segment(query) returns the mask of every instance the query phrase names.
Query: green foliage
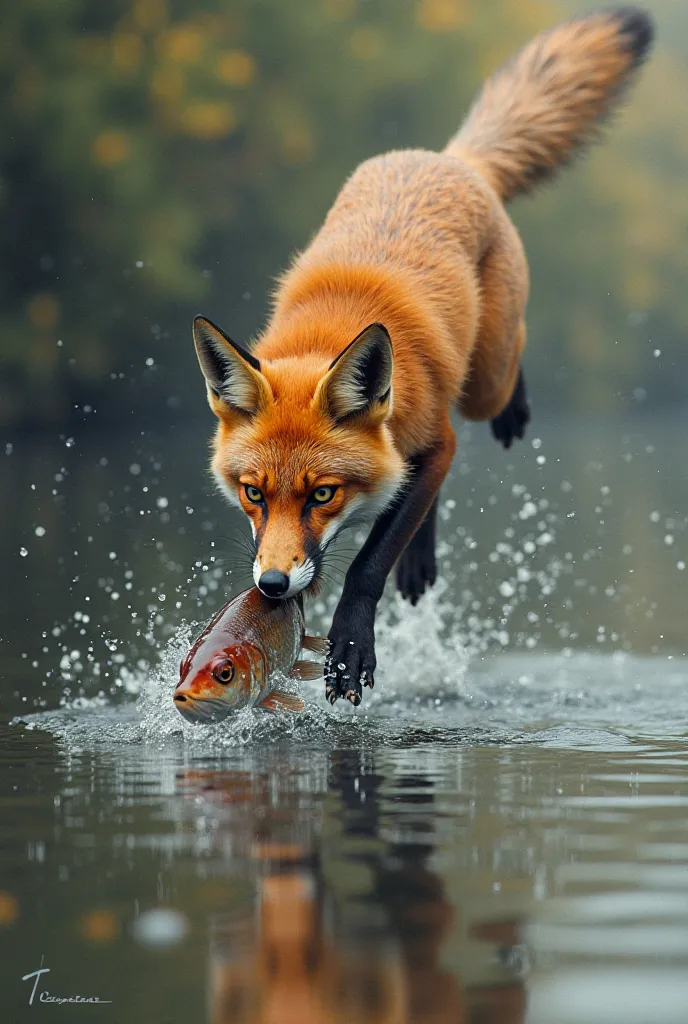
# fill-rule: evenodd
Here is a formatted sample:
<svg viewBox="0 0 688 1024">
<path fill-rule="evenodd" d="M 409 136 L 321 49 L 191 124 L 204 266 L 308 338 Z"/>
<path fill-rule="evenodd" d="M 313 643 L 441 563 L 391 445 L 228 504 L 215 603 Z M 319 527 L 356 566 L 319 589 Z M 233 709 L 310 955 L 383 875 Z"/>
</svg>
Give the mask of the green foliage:
<svg viewBox="0 0 688 1024">
<path fill-rule="evenodd" d="M 74 403 L 102 405 L 117 415 L 111 375 L 133 372 L 152 351 L 166 369 L 169 386 L 181 390 L 195 371 L 189 339 L 189 318 L 199 304 L 239 338 L 257 329 L 264 317 L 272 278 L 318 225 L 343 179 L 364 157 L 395 146 L 441 146 L 457 125 L 483 75 L 534 33 L 578 7 L 531 0 L 94 0 L 23 0 L 6 11 L 0 41 L 0 80 L 5 101 L 0 109 L 0 422 L 66 422 Z M 560 378 L 559 390 L 583 407 L 612 404 L 615 394 L 644 386 L 648 373 L 667 396 L 680 394 L 678 366 L 688 317 L 681 261 L 688 200 L 682 185 L 688 142 L 682 134 L 682 103 L 688 76 L 680 51 L 659 47 L 610 143 L 555 186 L 514 209 L 526 240 L 533 272 L 528 366 L 536 387 Z M 667 39 L 676 38 L 686 16 L 669 0 L 653 4 Z M 136 415 L 158 415 L 166 408 L 167 392 L 150 388 Z M 652 360 L 655 345 L 677 360 Z"/>
</svg>

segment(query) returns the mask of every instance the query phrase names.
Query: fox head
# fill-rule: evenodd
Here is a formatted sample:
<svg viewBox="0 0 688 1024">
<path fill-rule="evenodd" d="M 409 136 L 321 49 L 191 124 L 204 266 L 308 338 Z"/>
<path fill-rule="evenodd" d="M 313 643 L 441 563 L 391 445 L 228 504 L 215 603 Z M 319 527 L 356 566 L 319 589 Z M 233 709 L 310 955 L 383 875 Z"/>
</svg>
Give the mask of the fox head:
<svg viewBox="0 0 688 1024">
<path fill-rule="evenodd" d="M 195 317 L 194 339 L 199 362 L 205 377 L 209 404 L 219 421 L 213 443 L 212 470 L 224 494 L 248 515 L 255 543 L 253 574 L 256 585 L 269 597 L 287 598 L 317 583 L 326 549 L 343 528 L 374 520 L 398 492 L 404 477 L 404 462 L 393 443 L 387 422 L 392 410 L 393 351 L 389 335 L 381 323 L 370 324 L 331 361 L 315 350 L 289 357 L 260 361 L 204 317 Z"/>
</svg>

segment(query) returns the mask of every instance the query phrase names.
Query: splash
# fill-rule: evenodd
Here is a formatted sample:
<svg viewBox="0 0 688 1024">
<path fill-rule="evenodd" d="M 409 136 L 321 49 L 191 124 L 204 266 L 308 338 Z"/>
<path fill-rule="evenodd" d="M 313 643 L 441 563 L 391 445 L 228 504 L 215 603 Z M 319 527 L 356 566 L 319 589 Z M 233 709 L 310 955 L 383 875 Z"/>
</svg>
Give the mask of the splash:
<svg viewBox="0 0 688 1024">
<path fill-rule="evenodd" d="M 583 615 L 575 615 L 576 605 L 596 588 L 580 568 L 599 559 L 599 543 L 589 548 L 577 524 L 573 485 L 564 479 L 558 492 L 515 482 L 513 469 L 490 477 L 479 498 L 467 491 L 466 507 L 479 509 L 480 518 L 454 520 L 458 502 L 448 497 L 439 508 L 443 536 L 437 551 L 440 579 L 414 609 L 400 599 L 390 583 L 376 622 L 377 669 L 375 690 L 366 692 L 358 710 L 340 700 L 333 710 L 325 703 L 321 681 L 299 684 L 307 707 L 301 715 L 273 715 L 250 709 L 213 726 L 183 722 L 171 700 L 180 661 L 200 626 L 193 620 L 209 615 L 239 582 L 213 554 L 185 568 L 166 557 L 163 541 L 154 542 L 165 582 L 144 586 L 141 567 L 133 568 L 112 549 L 108 567 L 97 580 L 109 602 L 132 616 L 129 627 L 96 609 L 88 594 L 68 622 L 43 633 L 42 651 L 52 662 L 43 684 L 61 704 L 60 712 L 23 719 L 72 741 L 180 744 L 191 752 L 281 742 L 328 745 L 421 742 L 429 736 L 456 743 L 466 738 L 516 737 L 516 731 L 569 717 L 622 719 L 626 710 L 635 707 L 640 717 L 653 714 L 632 689 L 639 660 L 617 661 L 613 655 L 595 663 L 591 682 L 589 659 L 574 652 Z M 310 629 L 327 634 L 339 593 L 327 591 L 306 609 Z M 631 649 L 622 631 L 600 624 L 594 643 Z M 664 530 L 666 548 L 678 525 L 654 512 L 649 518 Z M 594 514 L 604 515 L 612 499 L 607 484 L 600 487 Z M 154 511 L 163 526 L 170 517 L 167 498 L 157 494 Z M 616 583 L 603 591 L 611 606 L 622 604 L 624 586 Z M 531 442 L 538 468 L 546 461 L 538 438 Z M 652 670 L 661 674 L 676 666 L 657 659 Z"/>
<path fill-rule="evenodd" d="M 376 647 L 378 666 L 376 692 L 385 694 L 385 699 L 399 697 L 406 698 L 410 693 L 421 698 L 436 698 L 439 691 L 458 695 L 462 693 L 470 658 L 469 652 L 461 629 L 460 610 L 451 598 L 447 581 L 441 578 L 416 607 L 412 607 L 397 594 L 381 606 L 376 623 Z"/>
</svg>

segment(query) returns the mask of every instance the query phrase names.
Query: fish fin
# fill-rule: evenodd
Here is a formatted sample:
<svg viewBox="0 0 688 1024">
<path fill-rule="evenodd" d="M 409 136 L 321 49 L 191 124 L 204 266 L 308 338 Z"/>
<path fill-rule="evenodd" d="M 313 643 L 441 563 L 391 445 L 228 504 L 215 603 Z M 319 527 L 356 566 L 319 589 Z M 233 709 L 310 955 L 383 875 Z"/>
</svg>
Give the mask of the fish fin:
<svg viewBox="0 0 688 1024">
<path fill-rule="evenodd" d="M 311 680 L 323 677 L 323 666 L 317 662 L 306 660 L 299 660 L 295 662 L 290 674 L 292 678 L 303 680 Z"/>
<path fill-rule="evenodd" d="M 270 711 L 289 711 L 298 712 L 303 710 L 305 706 L 304 702 L 301 698 L 294 694 L 273 689 L 257 706 Z"/>
<path fill-rule="evenodd" d="M 328 653 L 329 649 L 329 643 L 328 638 L 311 636 L 307 634 L 305 634 L 302 641 L 302 647 L 306 650 L 310 651 L 314 653 L 324 655 Z"/>
</svg>

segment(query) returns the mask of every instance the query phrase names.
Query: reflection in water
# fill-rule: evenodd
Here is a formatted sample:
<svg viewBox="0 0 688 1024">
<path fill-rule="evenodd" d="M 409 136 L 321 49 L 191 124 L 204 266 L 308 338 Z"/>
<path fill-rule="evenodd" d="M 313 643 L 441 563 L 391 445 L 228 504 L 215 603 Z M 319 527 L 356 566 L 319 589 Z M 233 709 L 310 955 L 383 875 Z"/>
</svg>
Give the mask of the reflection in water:
<svg viewBox="0 0 688 1024">
<path fill-rule="evenodd" d="M 317 860 L 298 858 L 298 851 L 268 846 L 256 851 L 256 857 L 268 859 L 257 885 L 255 918 L 239 921 L 234 917 L 216 924 L 211 952 L 210 989 L 210 1019 L 213 1024 L 260 1024 L 280 1021 L 289 1024 L 383 1024 L 401 1024 L 406 1020 L 404 978 L 398 953 L 392 950 L 352 946 L 351 936 L 341 936 L 334 924 L 331 902 L 322 887 Z"/>
<path fill-rule="evenodd" d="M 181 792 L 227 813 L 217 819 L 219 847 L 228 849 L 238 837 L 250 863 L 251 895 L 248 903 L 214 915 L 210 930 L 209 1017 L 211 1024 L 415 1024 L 521 1024 L 525 1019 L 526 995 L 519 975 L 522 962 L 518 919 L 473 926 L 470 938 L 493 945 L 496 959 L 513 978 L 509 983 L 462 986 L 458 972 L 442 966 L 443 945 L 458 924 L 440 876 L 429 866 L 437 844 L 432 820 L 436 812 L 433 781 L 426 776 L 407 774 L 393 779 L 403 813 L 397 816 L 382 792 L 386 783 L 371 757 L 363 764 L 360 752 L 340 751 L 328 756 L 328 793 L 339 804 L 340 833 L 325 835 L 322 818 L 304 819 L 297 800 L 283 798 L 299 780 L 252 772 L 198 769 L 185 772 L 178 783 Z M 337 848 L 349 851 L 343 888 L 323 865 L 329 861 L 337 872 Z M 384 845 L 379 835 L 391 828 L 397 836 Z M 220 835 L 224 829 L 235 833 L 229 842 Z"/>
<path fill-rule="evenodd" d="M 156 1024 L 295 1021 L 449 1024 L 685 1024 L 688 1001 L 688 842 L 685 737 L 653 739 L 586 725 L 544 728 L 501 742 L 427 740 L 394 748 L 362 741 L 357 749 L 315 748 L 289 740 L 253 743 L 214 756 L 192 742 L 151 745 L 118 742 L 111 718 L 93 713 L 56 743 L 44 733 L 13 727 L 0 743 L 0 808 L 12 800 L 0 846 L 3 1019 L 22 1024 L 34 1021 L 21 977 L 46 955 L 54 991 L 93 991 L 116 1000 L 98 1011 L 99 1024 L 147 1021 Z M 596 694 L 610 717 L 617 700 L 617 687 L 598 672 Z M 99 746 L 90 731 L 101 721 Z"/>
</svg>

